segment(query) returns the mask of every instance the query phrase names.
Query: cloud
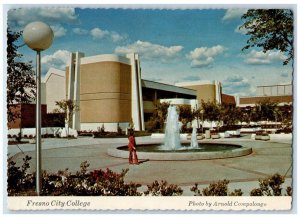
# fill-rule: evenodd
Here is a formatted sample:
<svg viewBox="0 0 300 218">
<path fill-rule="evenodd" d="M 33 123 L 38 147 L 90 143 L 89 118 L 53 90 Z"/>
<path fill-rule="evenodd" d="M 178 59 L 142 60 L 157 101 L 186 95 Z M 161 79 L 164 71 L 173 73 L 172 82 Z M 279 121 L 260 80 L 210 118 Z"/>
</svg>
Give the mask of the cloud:
<svg viewBox="0 0 300 218">
<path fill-rule="evenodd" d="M 244 62 L 251 65 L 255 65 L 270 64 L 272 63 L 286 60 L 287 57 L 281 52 L 279 51 L 265 51 L 267 52 L 251 50 L 251 52 L 244 56 Z"/>
<path fill-rule="evenodd" d="M 245 78 L 239 75 L 230 75 L 232 76 L 228 76 L 222 83 L 222 86 L 225 94 L 230 94 L 245 96 L 250 95 L 255 93 L 255 88 L 253 88 L 248 80 L 248 79 Z"/>
<path fill-rule="evenodd" d="M 106 30 L 102 30 L 99 28 L 95 28 L 91 30 L 90 33 L 94 40 L 98 39 L 102 39 L 103 38 L 107 35 L 109 35 L 109 32 Z"/>
<path fill-rule="evenodd" d="M 64 70 L 69 61 L 70 56 L 70 52 L 66 50 L 57 50 L 57 51 L 50 55 L 46 55 L 41 58 L 41 63 L 43 67 L 43 72 L 47 72 L 50 67 L 62 70 Z"/>
<path fill-rule="evenodd" d="M 181 79 L 184 81 L 196 81 L 201 80 L 200 76 L 193 75 L 189 75 L 184 77 Z"/>
<path fill-rule="evenodd" d="M 79 28 L 74 28 L 72 29 L 73 33 L 80 35 L 85 35 L 89 33 L 89 31 L 85 29 Z"/>
<path fill-rule="evenodd" d="M 128 36 L 124 34 L 122 35 L 114 31 L 103 30 L 97 27 L 98 28 L 93 28 L 90 32 L 90 33 L 94 40 L 106 38 L 110 38 L 113 42 L 122 41 L 120 40 L 125 40 L 127 37 Z"/>
<path fill-rule="evenodd" d="M 56 37 L 61 37 L 65 35 L 66 35 L 67 31 L 66 29 L 59 24 L 57 25 L 51 25 L 52 30 L 53 30 L 55 38 Z"/>
<path fill-rule="evenodd" d="M 73 8 L 45 8 L 47 7 L 39 8 L 32 7 L 30 8 L 26 8 L 12 9 L 8 11 L 8 26 L 14 31 L 18 31 L 23 30 L 24 27 L 29 23 L 38 20 L 49 24 L 50 25 L 57 25 L 58 23 L 62 24 L 63 23 L 74 23 L 78 22 L 78 18 L 76 14 L 75 13 L 75 9 Z"/>
<path fill-rule="evenodd" d="M 119 46 L 115 49 L 115 53 L 120 54 L 137 53 L 144 59 L 151 60 L 155 59 L 159 59 L 163 62 L 168 62 L 172 60 L 177 57 L 182 50 L 184 46 L 172 46 L 168 47 L 156 44 L 153 44 L 149 42 L 139 40 L 131 44 L 124 46 Z"/>
<path fill-rule="evenodd" d="M 226 21 L 236 19 L 240 19 L 242 15 L 246 13 L 248 9 L 235 9 L 231 8 L 233 9 L 227 9 L 226 13 L 225 14 L 222 19 L 224 21 Z"/>
<path fill-rule="evenodd" d="M 214 63 L 214 57 L 222 53 L 226 50 L 226 48 L 220 45 L 219 45 L 208 48 L 209 47 L 204 47 L 196 48 L 188 54 L 186 56 L 190 61 L 191 59 L 191 66 L 194 67 L 203 67 L 208 66 Z"/>
<path fill-rule="evenodd" d="M 126 39 L 127 37 L 127 35 L 120 35 L 119 33 L 115 32 L 111 32 L 110 35 L 113 42 L 121 41 Z"/>
</svg>

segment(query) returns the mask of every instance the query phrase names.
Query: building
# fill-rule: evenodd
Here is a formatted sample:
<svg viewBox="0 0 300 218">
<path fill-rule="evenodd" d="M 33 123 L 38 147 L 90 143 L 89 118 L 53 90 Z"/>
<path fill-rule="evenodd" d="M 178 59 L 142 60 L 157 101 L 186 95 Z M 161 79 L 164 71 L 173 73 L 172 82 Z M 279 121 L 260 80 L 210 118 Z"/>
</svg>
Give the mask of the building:
<svg viewBox="0 0 300 218">
<path fill-rule="evenodd" d="M 292 84 L 285 84 L 283 85 L 275 85 L 261 86 L 257 86 L 256 94 L 258 95 L 254 96 L 249 96 L 237 97 L 236 101 L 238 107 L 252 107 L 259 103 L 264 101 L 268 101 L 276 103 L 280 106 L 282 106 L 288 104 L 292 104 L 293 99 L 292 92 Z"/>
<path fill-rule="evenodd" d="M 129 54 L 124 57 L 111 54 L 99 55 L 87 57 L 81 52 L 71 53 L 69 63 L 66 67 L 66 72 L 54 69 L 50 69 L 44 79 L 44 100 L 47 104 L 47 112 L 51 113 L 55 107 L 55 102 L 64 99 L 72 99 L 79 107 L 79 111 L 74 112 L 72 128 L 79 130 L 95 131 L 104 125 L 106 131 L 116 131 L 118 126 L 124 129 L 128 127 L 130 122 L 133 121 L 135 130 L 145 130 L 145 123 L 152 115 L 158 102 L 167 102 L 178 105 L 189 105 L 193 108 L 199 107 L 202 101 L 215 101 L 220 104 L 227 99 L 233 100 L 227 95 L 226 99 L 222 94 L 222 90 L 221 83 L 217 81 L 202 81 L 179 83 L 172 85 L 141 79 L 141 70 L 139 56 L 136 54 Z"/>
<path fill-rule="evenodd" d="M 56 101 L 60 101 L 65 99 L 66 95 L 65 83 L 65 72 L 61 70 L 50 68 L 47 73 L 42 82 L 42 97 L 43 101 L 47 106 L 47 113 L 52 113 L 54 109 L 58 108 L 57 107 L 55 103 Z"/>
<path fill-rule="evenodd" d="M 138 54 L 129 54 L 124 57 L 111 54 L 99 55 L 87 57 L 81 52 L 71 53 L 69 64 L 66 69 L 64 80 L 61 72 L 49 71 L 46 87 L 51 87 L 50 78 L 58 84 L 56 80 L 60 80 L 59 84 L 65 83 L 65 89 L 66 99 L 71 99 L 79 106 L 80 110 L 74 113 L 72 128 L 79 130 L 96 130 L 103 125 L 107 131 L 116 131 L 118 126 L 124 129 L 128 127 L 130 122 L 133 121 L 135 130 L 144 130 L 145 126 L 144 122 L 150 118 L 155 108 L 156 102 L 168 102 L 179 105 L 189 105 L 195 109 L 201 104 L 201 100 L 210 101 L 222 102 L 221 83 L 214 81 L 203 81 L 183 83 L 179 83 L 175 85 L 170 85 L 142 79 L 141 74 L 140 60 Z M 53 105 L 55 93 L 49 94 L 51 88 L 46 90 L 47 104 Z M 61 91 L 57 97 L 61 99 L 63 91 Z"/>
</svg>

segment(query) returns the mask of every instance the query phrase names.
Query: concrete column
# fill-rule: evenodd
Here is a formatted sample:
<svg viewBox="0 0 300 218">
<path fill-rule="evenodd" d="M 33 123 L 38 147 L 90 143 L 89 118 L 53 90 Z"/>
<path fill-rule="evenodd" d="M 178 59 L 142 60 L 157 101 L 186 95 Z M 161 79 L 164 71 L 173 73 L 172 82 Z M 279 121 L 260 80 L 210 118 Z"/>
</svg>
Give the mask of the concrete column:
<svg viewBox="0 0 300 218">
<path fill-rule="evenodd" d="M 74 89 L 74 68 L 75 54 L 73 53 L 72 52 L 70 56 L 70 60 L 69 63 L 70 61 L 68 76 L 68 89 L 66 93 L 67 93 L 67 99 L 70 100 L 68 99 L 73 99 Z"/>
<path fill-rule="evenodd" d="M 135 130 L 144 130 L 143 106 L 141 81 L 140 70 L 139 60 L 138 55 L 133 53 L 134 54 L 128 54 L 126 57 L 130 59 L 131 65 L 131 93 L 132 119 L 134 123 L 134 126 Z"/>
<path fill-rule="evenodd" d="M 84 53 L 76 52 L 75 59 L 75 67 L 74 80 L 73 99 L 73 103 L 80 107 L 80 63 L 81 65 L 80 60 L 83 56 L 84 58 Z M 80 111 L 74 111 L 73 115 L 72 126 L 73 129 L 80 130 Z"/>
</svg>

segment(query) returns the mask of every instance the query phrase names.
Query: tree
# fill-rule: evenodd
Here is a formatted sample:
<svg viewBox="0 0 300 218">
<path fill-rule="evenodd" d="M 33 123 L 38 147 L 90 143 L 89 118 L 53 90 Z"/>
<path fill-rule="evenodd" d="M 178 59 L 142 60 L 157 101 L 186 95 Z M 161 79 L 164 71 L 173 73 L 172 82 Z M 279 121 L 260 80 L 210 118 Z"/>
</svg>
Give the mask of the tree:
<svg viewBox="0 0 300 218">
<path fill-rule="evenodd" d="M 7 32 L 7 119 L 9 123 L 20 117 L 21 113 L 14 112 L 14 108 L 18 106 L 15 104 L 24 104 L 29 103 L 33 100 L 35 100 L 35 82 L 34 75 L 35 73 L 32 68 L 31 62 L 29 63 L 22 62 L 21 59 L 23 55 L 17 51 L 21 46 L 15 45 L 22 34 L 22 32 L 18 32 L 14 33 L 8 29 Z"/>
<path fill-rule="evenodd" d="M 168 112 L 168 108 L 170 105 L 170 103 L 168 102 L 161 102 L 163 103 L 158 102 L 155 106 L 155 108 L 152 115 L 147 123 L 147 129 L 150 131 L 160 130 L 164 128 L 164 124 L 167 117 Z"/>
<path fill-rule="evenodd" d="M 294 55 L 293 36 L 293 11 L 288 9 L 251 9 L 246 12 L 241 18 L 245 20 L 243 25 L 240 26 L 239 29 L 244 29 L 249 31 L 245 34 L 251 37 L 247 40 L 247 44 L 242 50 L 248 49 L 252 47 L 259 47 L 263 48 L 263 52 L 275 49 L 288 54 L 286 60 L 284 60 L 283 65 L 287 65 L 291 61 L 293 62 Z"/>
<path fill-rule="evenodd" d="M 222 107 L 223 109 L 223 114 L 222 119 L 225 125 L 226 124 L 228 126 L 232 126 L 236 124 L 237 122 L 242 120 L 242 112 L 240 108 L 234 107 Z"/>
<path fill-rule="evenodd" d="M 180 105 L 179 107 L 178 105 L 179 111 L 179 121 L 183 122 L 182 123 L 182 132 L 188 131 L 187 130 L 187 124 L 192 122 L 195 117 L 195 115 L 192 110 L 190 105 Z"/>
<path fill-rule="evenodd" d="M 66 100 L 56 101 L 55 103 L 58 108 L 54 109 L 53 113 L 63 113 L 65 117 L 65 121 L 67 125 L 67 138 L 69 135 L 69 128 L 72 124 L 73 118 L 73 113 L 79 110 L 79 106 L 76 105 L 73 100 L 69 99 L 70 100 Z"/>
<path fill-rule="evenodd" d="M 255 110 L 258 117 L 262 122 L 262 120 L 269 121 L 275 121 L 276 119 L 275 110 L 278 106 L 278 104 L 279 103 L 270 101 L 270 99 L 269 99 L 258 102 L 255 106 Z"/>
<path fill-rule="evenodd" d="M 201 104 L 201 109 L 203 112 L 203 119 L 210 121 L 210 122 L 215 121 L 216 121 L 218 125 L 220 125 L 223 115 L 223 111 L 221 105 L 217 103 L 215 102 L 217 101 L 212 101 L 204 102 L 202 99 Z"/>
</svg>

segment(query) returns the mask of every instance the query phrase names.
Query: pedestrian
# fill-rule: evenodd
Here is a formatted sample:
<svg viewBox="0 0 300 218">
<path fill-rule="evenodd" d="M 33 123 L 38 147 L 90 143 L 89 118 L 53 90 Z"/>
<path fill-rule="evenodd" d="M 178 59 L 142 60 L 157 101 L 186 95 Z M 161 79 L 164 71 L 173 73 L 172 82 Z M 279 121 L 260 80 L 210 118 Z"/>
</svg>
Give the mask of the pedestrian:
<svg viewBox="0 0 300 218">
<path fill-rule="evenodd" d="M 129 152 L 129 164 L 139 164 L 138 162 L 138 158 L 136 152 L 136 143 L 134 133 L 132 130 L 129 135 L 128 141 L 129 140 L 128 146 Z"/>
</svg>

